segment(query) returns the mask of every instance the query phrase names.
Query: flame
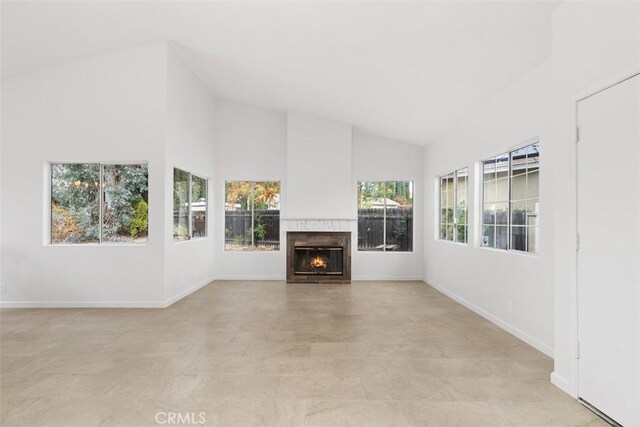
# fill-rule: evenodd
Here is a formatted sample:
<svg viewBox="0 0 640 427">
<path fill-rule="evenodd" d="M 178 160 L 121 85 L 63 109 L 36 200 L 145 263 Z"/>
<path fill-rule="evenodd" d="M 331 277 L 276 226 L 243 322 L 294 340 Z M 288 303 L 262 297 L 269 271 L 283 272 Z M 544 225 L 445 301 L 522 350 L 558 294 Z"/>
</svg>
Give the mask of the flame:
<svg viewBox="0 0 640 427">
<path fill-rule="evenodd" d="M 328 265 L 325 259 L 322 257 L 318 255 L 311 260 L 310 265 L 313 268 L 321 268 L 326 269 Z"/>
</svg>

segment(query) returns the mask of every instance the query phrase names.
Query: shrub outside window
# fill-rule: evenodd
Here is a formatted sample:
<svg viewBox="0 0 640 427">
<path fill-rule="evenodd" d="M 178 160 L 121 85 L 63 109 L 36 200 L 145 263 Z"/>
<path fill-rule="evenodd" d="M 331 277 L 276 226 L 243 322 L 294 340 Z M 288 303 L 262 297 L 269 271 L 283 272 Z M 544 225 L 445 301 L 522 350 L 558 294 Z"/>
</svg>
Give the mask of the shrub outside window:
<svg viewBox="0 0 640 427">
<path fill-rule="evenodd" d="M 367 181 L 358 183 L 358 251 L 388 251 L 409 252 L 413 250 L 413 181 L 390 181 L 378 182 Z"/>
<path fill-rule="evenodd" d="M 539 141 L 524 147 L 483 161 L 483 187 L 482 246 L 506 250 L 514 250 L 535 253 L 539 252 L 539 196 L 538 192 L 539 184 Z"/>
<path fill-rule="evenodd" d="M 148 166 L 144 164 L 57 163 L 52 163 L 51 171 L 51 244 L 111 243 L 146 243 L 148 239 Z"/>
<path fill-rule="evenodd" d="M 280 181 L 226 181 L 225 186 L 225 251 L 278 251 L 280 247 Z"/>
<path fill-rule="evenodd" d="M 464 168 L 440 177 L 440 224 L 439 239 L 462 243 L 467 243 L 468 239 L 468 200 L 467 196 L 468 182 L 468 168 Z"/>
<path fill-rule="evenodd" d="M 207 180 L 177 168 L 174 168 L 173 203 L 173 236 L 175 241 L 181 241 L 207 237 L 207 232 L 208 184 Z"/>
</svg>

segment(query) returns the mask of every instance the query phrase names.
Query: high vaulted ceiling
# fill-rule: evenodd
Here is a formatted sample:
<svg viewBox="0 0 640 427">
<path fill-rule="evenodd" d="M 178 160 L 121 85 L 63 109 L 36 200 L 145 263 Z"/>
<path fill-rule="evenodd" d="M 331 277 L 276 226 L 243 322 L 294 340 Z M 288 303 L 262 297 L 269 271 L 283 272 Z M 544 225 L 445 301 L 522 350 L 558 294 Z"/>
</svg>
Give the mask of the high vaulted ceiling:
<svg viewBox="0 0 640 427">
<path fill-rule="evenodd" d="M 551 52 L 551 14 L 558 2 L 483 2 L 184 2 L 2 2 L 2 72 L 4 78 L 100 53 L 158 40 L 171 40 L 215 95 L 269 108 L 302 111 L 353 124 L 368 131 L 392 138 L 420 144 L 427 143 L 454 123 L 457 119 L 548 57 Z"/>
</svg>

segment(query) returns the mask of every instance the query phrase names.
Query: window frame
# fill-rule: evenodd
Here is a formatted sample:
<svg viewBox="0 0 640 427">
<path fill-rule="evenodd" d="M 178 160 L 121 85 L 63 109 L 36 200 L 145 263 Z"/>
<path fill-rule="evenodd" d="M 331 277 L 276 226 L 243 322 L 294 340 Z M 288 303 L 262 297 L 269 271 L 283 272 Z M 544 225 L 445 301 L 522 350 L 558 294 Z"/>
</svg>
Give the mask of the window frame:
<svg viewBox="0 0 640 427">
<path fill-rule="evenodd" d="M 412 179 L 400 179 L 374 180 L 358 179 L 356 186 L 356 251 L 362 253 L 386 253 L 386 252 L 398 254 L 411 254 L 415 252 L 414 244 L 415 242 L 415 228 L 416 206 L 416 194 L 418 193 L 416 189 L 416 181 Z M 412 213 L 411 224 L 412 222 L 411 239 L 411 250 L 400 251 L 386 250 L 387 232 L 387 209 L 386 184 L 390 182 L 406 182 L 411 184 L 413 196 L 411 205 Z M 358 190 L 361 184 L 362 183 L 379 183 L 383 184 L 383 193 L 386 197 L 383 197 L 383 250 L 379 251 L 373 250 L 368 250 L 360 249 L 358 242 L 358 224 L 359 218 L 358 209 L 359 203 Z"/>
<path fill-rule="evenodd" d="M 470 170 L 470 166 L 466 166 L 437 176 L 438 199 L 437 208 L 437 232 L 435 240 L 439 241 L 467 246 L 469 245 L 469 202 Z M 442 179 L 447 177 L 453 175 L 453 217 L 453 239 L 451 240 L 441 237 L 442 219 Z M 466 226 L 466 231 L 465 235 L 466 239 L 464 242 L 458 240 L 458 229 L 459 223 L 457 202 L 458 198 L 458 189 L 459 173 L 466 170 L 466 178 L 465 195 L 467 214 L 466 223 L 463 225 Z"/>
<path fill-rule="evenodd" d="M 145 165 L 149 174 L 149 161 L 144 161 L 48 161 L 44 163 L 46 183 L 48 190 L 46 199 L 48 207 L 46 211 L 47 215 L 44 240 L 44 246 L 63 247 L 92 246 L 115 246 L 140 247 L 148 245 L 151 239 L 149 231 L 145 242 L 103 242 L 104 197 L 105 192 L 104 185 L 104 166 L 119 165 L 133 165 L 140 166 Z M 57 243 L 53 242 L 53 213 L 52 209 L 53 199 L 53 187 L 52 183 L 53 175 L 53 166 L 59 164 L 68 164 L 99 165 L 99 197 L 98 242 L 74 243 Z M 151 206 L 147 200 L 148 208 L 148 217 L 150 216 Z M 147 186 L 149 189 L 149 175 L 147 175 Z"/>
<path fill-rule="evenodd" d="M 512 180 L 513 176 L 512 167 L 512 154 L 537 143 L 539 156 L 538 163 L 538 204 L 540 204 L 540 179 L 541 151 L 540 147 L 541 141 L 541 137 L 535 137 L 478 161 L 476 170 L 479 184 L 479 200 L 477 206 L 478 212 L 477 219 L 474 223 L 477 229 L 476 235 L 476 247 L 487 250 L 529 257 L 539 257 L 541 252 L 539 246 L 537 252 L 517 249 L 512 249 L 512 205 L 514 200 L 512 197 Z M 508 185 L 507 213 L 507 224 L 503 226 L 507 227 L 507 243 L 505 249 L 500 248 L 483 244 L 484 226 L 485 182 L 484 175 L 484 169 L 485 161 L 497 158 L 502 156 L 506 156 L 508 160 L 507 181 Z M 540 226 L 537 226 L 537 234 L 539 240 Z"/>
<path fill-rule="evenodd" d="M 224 179 L 222 185 L 223 202 L 222 205 L 224 219 L 222 225 L 223 229 L 222 236 L 222 240 L 223 252 L 228 253 L 267 253 L 278 254 L 283 250 L 282 245 L 282 200 L 283 188 L 281 179 Z M 251 193 L 248 202 L 250 202 L 251 222 L 251 230 L 254 230 L 255 224 L 255 187 L 257 183 L 272 182 L 277 182 L 279 187 L 278 200 L 279 213 L 278 218 L 279 229 L 278 240 L 278 250 L 255 250 L 255 236 L 253 232 L 251 234 L 251 245 L 249 250 L 235 250 L 227 249 L 225 228 L 226 226 L 226 207 L 227 201 L 226 184 L 233 182 L 243 182 L 251 184 Z"/>
<path fill-rule="evenodd" d="M 174 232 L 172 231 L 172 237 L 173 243 L 183 243 L 192 241 L 196 241 L 209 238 L 209 182 L 209 178 L 198 175 L 179 167 L 174 166 L 172 169 L 172 197 L 175 190 L 175 170 L 178 170 L 188 175 L 187 196 L 187 237 L 183 239 L 177 239 Z M 204 181 L 206 186 L 205 195 L 206 193 L 205 210 L 205 235 L 193 237 L 193 226 L 192 222 L 193 218 L 192 203 L 193 176 Z M 172 202 L 171 219 L 172 217 L 172 230 L 174 226 L 174 207 Z"/>
</svg>

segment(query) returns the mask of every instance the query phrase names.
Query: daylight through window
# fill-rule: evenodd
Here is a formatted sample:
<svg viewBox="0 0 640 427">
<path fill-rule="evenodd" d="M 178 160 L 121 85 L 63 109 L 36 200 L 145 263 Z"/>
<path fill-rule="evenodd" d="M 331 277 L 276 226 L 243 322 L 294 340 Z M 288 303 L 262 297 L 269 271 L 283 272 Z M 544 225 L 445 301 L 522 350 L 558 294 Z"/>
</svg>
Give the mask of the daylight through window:
<svg viewBox="0 0 640 427">
<path fill-rule="evenodd" d="M 146 164 L 116 164 L 56 163 L 51 165 L 51 244 L 104 243 L 146 243 L 148 238 L 148 168 Z"/>
<path fill-rule="evenodd" d="M 280 247 L 280 181 L 226 181 L 225 186 L 225 251 L 277 251 Z"/>
<path fill-rule="evenodd" d="M 523 147 L 523 148 L 488 159 L 483 162 L 483 187 L 482 246 L 506 250 L 508 249 L 535 253 L 539 253 L 539 196 L 538 192 L 539 184 L 539 142 Z"/>
<path fill-rule="evenodd" d="M 413 181 L 387 181 L 385 182 L 358 182 L 358 251 L 413 251 Z"/>
<path fill-rule="evenodd" d="M 439 239 L 463 243 L 467 243 L 468 239 L 468 209 L 467 204 L 468 172 L 468 168 L 464 168 L 440 177 L 440 230 Z"/>
<path fill-rule="evenodd" d="M 173 232 L 174 240 L 180 241 L 205 237 L 207 236 L 207 213 L 208 199 L 207 180 L 177 168 L 174 168 L 173 203 Z"/>
</svg>

